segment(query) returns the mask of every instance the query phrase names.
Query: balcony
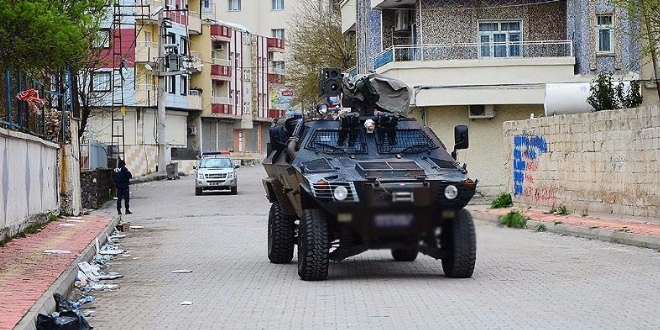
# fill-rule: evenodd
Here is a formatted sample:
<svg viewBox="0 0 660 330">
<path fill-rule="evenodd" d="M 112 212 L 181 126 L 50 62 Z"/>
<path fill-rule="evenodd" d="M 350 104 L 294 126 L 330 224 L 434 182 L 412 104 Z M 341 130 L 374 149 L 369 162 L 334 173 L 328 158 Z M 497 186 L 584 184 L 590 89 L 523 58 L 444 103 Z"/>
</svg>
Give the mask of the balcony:
<svg viewBox="0 0 660 330">
<path fill-rule="evenodd" d="M 285 116 L 286 110 L 274 109 L 268 109 L 267 118 L 269 119 L 276 118 L 280 118 Z"/>
<path fill-rule="evenodd" d="M 285 78 L 283 75 L 271 73 L 268 73 L 267 78 L 267 80 L 269 84 L 278 85 L 284 85 L 285 83 Z"/>
<path fill-rule="evenodd" d="M 195 11 L 189 11 L 188 14 L 188 26 L 189 34 L 194 35 L 203 33 L 202 32 L 202 23 L 200 13 Z"/>
<path fill-rule="evenodd" d="M 153 61 L 154 59 L 158 57 L 158 47 L 157 43 L 151 42 L 141 41 L 137 41 L 135 51 L 135 63 L 145 63 Z"/>
<path fill-rule="evenodd" d="M 210 36 L 211 40 L 218 40 L 222 41 L 231 42 L 232 29 L 228 27 L 220 25 L 211 25 L 210 28 Z"/>
<path fill-rule="evenodd" d="M 157 105 L 157 100 L 158 92 L 157 85 L 147 84 L 136 84 L 136 89 L 134 95 L 134 106 L 149 107 Z"/>
<path fill-rule="evenodd" d="M 283 68 L 278 67 L 274 67 L 270 66 L 269 69 L 268 73 L 274 74 L 277 75 L 285 75 L 286 73 L 285 69 Z"/>
<path fill-rule="evenodd" d="M 284 52 L 284 40 L 279 38 L 269 37 L 267 39 L 267 47 L 269 52 Z"/>
<path fill-rule="evenodd" d="M 356 20 L 357 8 L 356 6 L 357 0 L 343 0 L 340 5 L 342 23 L 341 25 L 342 33 L 345 33 L 349 31 L 356 31 Z"/>
<path fill-rule="evenodd" d="M 201 94 L 198 90 L 190 89 L 188 95 L 188 108 L 191 110 L 201 110 L 203 109 L 202 104 L 202 98 Z"/>
<path fill-rule="evenodd" d="M 374 60 L 374 66 L 378 72 L 403 81 L 414 90 L 412 104 L 419 106 L 430 106 L 476 104 L 544 104 L 545 83 L 564 82 L 574 78 L 575 59 L 570 39 L 559 41 L 538 41 L 507 43 L 431 45 L 417 46 L 396 46 L 381 53 Z"/>
<path fill-rule="evenodd" d="M 211 110 L 212 114 L 212 116 L 217 117 L 231 118 L 235 119 L 239 119 L 242 117 L 241 116 L 234 113 L 234 107 L 233 105 L 223 104 L 212 104 Z"/>
<path fill-rule="evenodd" d="M 233 99 L 228 97 L 221 97 L 213 96 L 211 102 L 213 104 L 217 104 L 232 105 L 233 103 Z"/>
<path fill-rule="evenodd" d="M 224 65 L 212 64 L 211 67 L 211 79 L 214 80 L 230 81 L 232 77 L 233 68 L 230 66 Z"/>
<path fill-rule="evenodd" d="M 414 6 L 417 0 L 371 0 L 371 8 L 376 10 L 389 9 L 407 7 Z M 343 10 L 342 13 L 343 15 Z"/>
</svg>

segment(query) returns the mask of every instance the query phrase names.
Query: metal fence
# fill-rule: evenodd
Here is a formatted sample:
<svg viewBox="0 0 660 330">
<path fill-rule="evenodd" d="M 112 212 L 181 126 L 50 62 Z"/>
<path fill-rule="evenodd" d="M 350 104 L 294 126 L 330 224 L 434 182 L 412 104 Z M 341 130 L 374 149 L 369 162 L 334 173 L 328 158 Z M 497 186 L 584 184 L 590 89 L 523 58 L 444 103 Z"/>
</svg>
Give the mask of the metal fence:
<svg viewBox="0 0 660 330">
<path fill-rule="evenodd" d="M 377 68 L 391 62 L 412 61 L 469 60 L 482 59 L 515 58 L 564 57 L 570 57 L 574 56 L 573 52 L 572 41 L 568 40 L 550 40 L 545 41 L 503 42 L 477 43 L 435 44 L 418 46 L 411 45 L 391 47 L 382 52 L 374 58 L 374 66 Z"/>
<path fill-rule="evenodd" d="M 108 168 L 108 145 L 95 140 L 91 140 L 86 143 L 81 143 L 80 148 L 80 165 L 81 169 L 89 169 L 104 168 Z"/>
<path fill-rule="evenodd" d="M 4 102 L 0 102 L 0 126 L 11 130 L 15 130 L 43 137 L 45 121 L 44 111 L 45 107 L 40 108 L 36 112 L 32 110 L 27 102 L 18 100 L 16 96 L 21 92 L 30 89 L 34 89 L 38 91 L 40 96 L 43 97 L 45 92 L 45 87 L 40 82 L 25 75 L 18 75 L 7 72 L 0 72 L 0 92 L 4 92 L 1 98 Z"/>
</svg>

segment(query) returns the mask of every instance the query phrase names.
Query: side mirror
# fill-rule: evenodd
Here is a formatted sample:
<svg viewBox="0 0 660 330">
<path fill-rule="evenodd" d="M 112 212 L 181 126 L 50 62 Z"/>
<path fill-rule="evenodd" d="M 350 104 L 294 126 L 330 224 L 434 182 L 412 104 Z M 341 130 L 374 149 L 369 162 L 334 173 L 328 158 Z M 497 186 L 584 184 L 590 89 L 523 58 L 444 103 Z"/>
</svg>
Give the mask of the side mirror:
<svg viewBox="0 0 660 330">
<path fill-rule="evenodd" d="M 197 169 L 197 166 L 195 165 L 194 164 L 192 168 L 194 169 Z"/>
<path fill-rule="evenodd" d="M 469 146 L 469 142 L 468 129 L 467 125 L 456 125 L 454 129 L 454 138 L 455 142 L 454 149 L 451 153 L 452 158 L 457 159 L 457 150 L 462 149 L 467 149 Z"/>
<path fill-rule="evenodd" d="M 234 164 L 234 168 L 237 169 L 235 168 L 240 168 L 240 164 Z"/>
<path fill-rule="evenodd" d="M 458 150 L 459 149 L 467 149 L 469 146 L 469 140 L 468 129 L 467 125 L 456 125 L 454 131 L 454 138 L 455 142 L 454 149 Z"/>
</svg>

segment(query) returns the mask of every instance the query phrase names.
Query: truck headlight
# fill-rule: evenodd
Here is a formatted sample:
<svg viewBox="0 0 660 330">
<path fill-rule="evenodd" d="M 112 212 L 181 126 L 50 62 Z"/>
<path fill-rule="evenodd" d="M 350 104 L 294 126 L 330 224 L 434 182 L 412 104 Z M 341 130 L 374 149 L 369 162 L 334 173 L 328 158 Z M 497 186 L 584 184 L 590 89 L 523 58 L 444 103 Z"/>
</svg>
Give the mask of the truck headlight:
<svg viewBox="0 0 660 330">
<path fill-rule="evenodd" d="M 339 201 L 343 201 L 344 200 L 348 197 L 348 190 L 343 186 L 338 186 L 334 189 L 333 194 L 334 198 Z"/>
<path fill-rule="evenodd" d="M 230 179 L 235 177 L 235 172 L 231 172 L 229 173 L 228 174 L 228 178 L 230 178 Z"/>
<path fill-rule="evenodd" d="M 444 196 L 449 200 L 451 200 L 455 199 L 458 195 L 458 189 L 453 185 L 449 185 L 445 188 L 444 192 Z"/>
<path fill-rule="evenodd" d="M 197 173 L 197 179 L 203 180 L 204 178 L 204 174 L 202 173 Z"/>
</svg>

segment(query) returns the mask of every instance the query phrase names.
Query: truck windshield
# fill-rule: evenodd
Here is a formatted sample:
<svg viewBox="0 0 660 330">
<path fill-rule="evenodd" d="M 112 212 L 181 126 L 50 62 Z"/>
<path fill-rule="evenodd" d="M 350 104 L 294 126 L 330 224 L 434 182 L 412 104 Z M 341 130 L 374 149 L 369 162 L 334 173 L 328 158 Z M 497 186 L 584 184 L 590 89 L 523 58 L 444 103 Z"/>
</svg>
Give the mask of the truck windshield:
<svg viewBox="0 0 660 330">
<path fill-rule="evenodd" d="M 367 153 L 367 150 L 365 137 L 363 130 L 343 131 L 335 129 L 319 129 L 314 132 L 307 145 L 306 148 L 327 154 L 362 154 Z"/>
<path fill-rule="evenodd" d="M 203 158 L 200 163 L 200 168 L 231 168 L 234 166 L 233 165 L 230 159 L 226 158 Z"/>
<path fill-rule="evenodd" d="M 421 130 L 417 129 L 394 129 L 390 130 L 382 129 L 377 129 L 375 133 L 376 143 L 378 149 L 378 153 L 387 154 L 411 154 L 422 153 L 439 147 Z"/>
</svg>

